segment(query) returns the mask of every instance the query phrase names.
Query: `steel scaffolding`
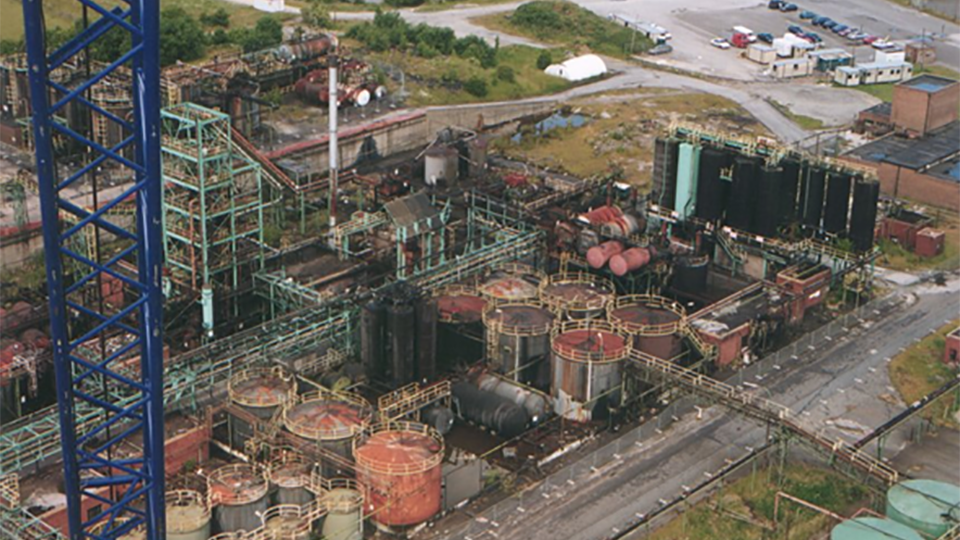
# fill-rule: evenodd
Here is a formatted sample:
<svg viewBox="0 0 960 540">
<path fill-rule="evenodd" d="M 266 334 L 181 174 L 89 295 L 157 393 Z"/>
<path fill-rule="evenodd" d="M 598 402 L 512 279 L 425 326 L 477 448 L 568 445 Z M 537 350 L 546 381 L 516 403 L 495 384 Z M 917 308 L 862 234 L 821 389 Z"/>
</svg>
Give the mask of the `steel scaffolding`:
<svg viewBox="0 0 960 540">
<path fill-rule="evenodd" d="M 232 139 L 229 116 L 194 104 L 184 103 L 165 109 L 162 114 L 163 172 L 164 187 L 164 244 L 172 281 L 187 292 L 198 296 L 203 287 L 212 287 L 215 296 L 227 295 L 238 290 L 247 267 L 253 272 L 263 267 L 263 217 L 264 205 L 261 166 L 238 152 Z"/>
</svg>

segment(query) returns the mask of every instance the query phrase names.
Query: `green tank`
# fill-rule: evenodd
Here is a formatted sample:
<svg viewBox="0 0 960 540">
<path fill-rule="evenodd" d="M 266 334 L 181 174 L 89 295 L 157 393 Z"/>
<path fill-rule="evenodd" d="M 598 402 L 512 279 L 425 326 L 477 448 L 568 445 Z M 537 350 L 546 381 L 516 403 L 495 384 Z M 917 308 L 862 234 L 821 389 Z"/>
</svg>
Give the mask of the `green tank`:
<svg viewBox="0 0 960 540">
<path fill-rule="evenodd" d="M 928 479 L 916 479 L 902 482 L 891 487 L 887 492 L 886 513 L 889 518 L 909 526 L 922 533 L 935 537 L 943 535 L 950 528 L 960 522 L 960 486 Z"/>
<path fill-rule="evenodd" d="M 830 540 L 924 540 L 919 533 L 904 525 L 888 519 L 869 517 L 861 517 L 845 521 L 832 529 Z"/>
</svg>

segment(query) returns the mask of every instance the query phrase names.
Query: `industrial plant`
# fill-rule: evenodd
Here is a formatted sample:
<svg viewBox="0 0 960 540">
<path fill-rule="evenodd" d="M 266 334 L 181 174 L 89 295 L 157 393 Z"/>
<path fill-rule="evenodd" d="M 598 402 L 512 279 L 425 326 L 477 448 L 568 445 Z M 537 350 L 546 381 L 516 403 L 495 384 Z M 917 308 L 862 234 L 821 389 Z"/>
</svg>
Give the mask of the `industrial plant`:
<svg viewBox="0 0 960 540">
<path fill-rule="evenodd" d="M 18 219 L 1 231 L 6 266 L 25 268 L 41 255 L 41 283 L 2 283 L 0 376 L 0 538 L 15 540 L 361 540 L 365 538 L 518 538 L 495 509 L 516 498 L 515 517 L 538 503 L 523 493 L 548 485 L 586 452 L 616 443 L 611 463 L 629 462 L 627 433 L 649 428 L 670 439 L 670 425 L 713 406 L 766 432 L 746 459 L 701 479 L 603 538 L 640 538 L 658 520 L 736 476 L 750 460 L 815 462 L 864 486 L 873 507 L 832 517 L 830 538 L 955 538 L 960 532 L 960 489 L 886 459 L 884 438 L 905 420 L 957 395 L 957 378 L 854 443 L 814 424 L 760 385 L 767 373 L 797 369 L 816 332 L 888 312 L 876 270 L 879 239 L 902 238 L 935 256 L 945 248 L 931 220 L 882 195 L 876 168 L 763 137 L 746 136 L 676 120 L 656 133 L 646 189 L 626 182 L 617 171 L 585 177 L 505 157 L 496 141 L 555 112 L 541 104 L 491 107 L 480 114 L 395 107 L 374 66 L 342 47 L 335 35 L 303 35 L 266 50 L 159 69 L 146 38 L 120 62 L 94 62 L 83 51 L 107 31 L 97 22 L 59 49 L 45 48 L 41 15 L 28 9 L 26 52 L 0 56 L 1 126 L 5 155 L 30 152 L 2 191 Z M 277 96 L 323 119 L 294 132 L 278 114 Z M 123 17 L 105 9 L 103 20 L 139 36 L 154 31 L 148 17 Z M 588 475 L 615 477 L 595 456 Z M 778 492 L 777 504 L 813 504 Z M 762 375 L 755 374 L 764 357 L 780 359 Z"/>
</svg>

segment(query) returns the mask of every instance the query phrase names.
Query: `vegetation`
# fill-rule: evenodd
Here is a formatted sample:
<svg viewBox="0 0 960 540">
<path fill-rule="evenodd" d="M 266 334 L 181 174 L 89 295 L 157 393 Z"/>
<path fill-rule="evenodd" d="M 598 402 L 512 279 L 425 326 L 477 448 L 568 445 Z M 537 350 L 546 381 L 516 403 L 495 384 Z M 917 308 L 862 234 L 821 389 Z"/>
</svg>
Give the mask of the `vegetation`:
<svg viewBox="0 0 960 540">
<path fill-rule="evenodd" d="M 771 99 L 767 101 L 782 114 L 804 130 L 814 131 L 824 128 L 823 122 L 819 119 L 794 113 L 789 107 L 775 100 Z"/>
<path fill-rule="evenodd" d="M 624 58 L 649 49 L 652 45 L 651 41 L 637 32 L 605 19 L 571 2 L 560 0 L 535 0 L 521 5 L 512 13 L 499 13 L 478 18 L 479 23 L 491 29 L 531 38 L 543 42 L 563 45 L 574 50 L 586 48 L 593 52 L 614 57 Z"/>
<path fill-rule="evenodd" d="M 903 271 L 913 271 L 927 269 L 952 270 L 960 267 L 960 214 L 954 209 L 926 208 L 924 213 L 934 218 L 933 227 L 943 231 L 945 235 L 943 252 L 939 255 L 928 258 L 921 257 L 909 251 L 893 241 L 881 239 L 877 242 L 883 255 L 877 260 L 878 264 L 888 269 Z"/>
<path fill-rule="evenodd" d="M 883 84 L 860 85 L 852 88 L 871 95 L 885 102 L 892 102 L 895 83 L 887 83 Z M 944 77 L 955 80 L 960 80 L 960 73 L 944 66 L 937 65 L 918 67 L 914 72 L 914 77 L 923 73 Z"/>
<path fill-rule="evenodd" d="M 902 352 L 890 362 L 889 371 L 891 381 L 905 403 L 912 403 L 926 396 L 956 376 L 958 372 L 942 361 L 945 347 L 945 335 L 960 325 L 960 319 L 956 319 L 938 329 L 938 330 Z M 950 414 L 954 403 L 953 398 L 947 398 L 929 407 L 928 417 L 939 423 L 957 427 L 958 423 L 956 418 Z"/>
<path fill-rule="evenodd" d="M 309 26 L 320 29 L 328 28 L 332 28 L 332 20 L 330 14 L 330 9 L 328 4 L 317 0 L 311 0 L 305 7 L 301 8 L 301 16 L 304 23 Z"/>
<path fill-rule="evenodd" d="M 698 503 L 649 536 L 650 540 L 711 540 L 718 539 L 757 540 L 769 538 L 781 538 L 781 534 L 772 534 L 775 524 L 779 523 L 780 530 L 790 530 L 789 538 L 815 538 L 829 529 L 833 522 L 825 516 L 782 499 L 776 522 L 774 512 L 777 491 L 781 491 L 837 513 L 849 514 L 852 507 L 862 505 L 869 497 L 868 489 L 854 480 L 826 469 L 799 464 L 786 466 L 781 483 L 777 483 L 777 471 L 773 467 L 755 472 L 737 480 L 706 500 Z"/>
</svg>

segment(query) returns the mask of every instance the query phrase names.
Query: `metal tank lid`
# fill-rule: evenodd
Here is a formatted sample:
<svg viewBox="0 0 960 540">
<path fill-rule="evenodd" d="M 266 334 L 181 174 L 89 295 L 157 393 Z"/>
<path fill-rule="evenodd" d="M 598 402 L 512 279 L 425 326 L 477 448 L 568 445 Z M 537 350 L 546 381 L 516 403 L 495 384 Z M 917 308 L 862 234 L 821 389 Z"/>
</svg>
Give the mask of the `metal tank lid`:
<svg viewBox="0 0 960 540">
<path fill-rule="evenodd" d="M 548 305 L 555 309 L 578 310 L 587 310 L 604 309 L 613 298 L 615 289 L 611 281 L 586 273 L 563 273 L 550 275 L 541 285 L 541 299 Z"/>
<path fill-rule="evenodd" d="M 548 332 L 554 320 L 554 314 L 538 303 L 523 303 L 521 304 L 502 304 L 490 307 L 483 314 L 485 324 L 488 328 L 495 329 L 502 333 L 514 335 L 527 335 L 544 334 Z"/>
<path fill-rule="evenodd" d="M 679 323 L 685 316 L 686 312 L 682 305 L 666 298 L 650 295 L 630 295 L 619 297 L 608 308 L 610 321 L 616 324 L 624 330 L 633 333 L 643 335 L 662 335 L 676 333 L 679 329 Z"/>
<path fill-rule="evenodd" d="M 628 340 L 610 323 L 605 321 L 568 321 L 554 327 L 552 331 L 551 347 L 554 353 L 566 359 L 583 362 L 608 362 L 621 360 L 629 354 Z"/>
<path fill-rule="evenodd" d="M 166 527 L 168 533 L 182 534 L 191 532 L 202 528 L 210 521 L 211 515 L 209 507 L 205 499 L 199 492 L 192 490 L 175 490 L 166 492 Z"/>
<path fill-rule="evenodd" d="M 278 367 L 259 368 L 252 368 L 240 371 L 228 381 L 228 394 L 231 401 L 240 405 L 248 407 L 275 407 L 283 404 L 295 394 L 296 386 L 292 375 Z"/>
<path fill-rule="evenodd" d="M 302 487 L 308 483 L 312 465 L 305 461 L 299 459 L 295 460 L 290 460 L 280 461 L 271 465 L 269 469 L 269 477 L 271 482 L 276 485 L 285 488 L 295 488 Z"/>
<path fill-rule="evenodd" d="M 358 396 L 344 392 L 317 391 L 305 394 L 285 408 L 283 412 L 283 423 L 288 430 L 302 437 L 313 440 L 334 440 L 352 437 L 370 423 L 373 417 L 373 408 L 367 401 Z"/>
<path fill-rule="evenodd" d="M 356 444 L 354 454 L 358 465 L 375 472 L 387 474 L 414 474 L 428 470 L 440 464 L 443 458 L 443 439 L 434 429 L 422 424 L 411 422 L 393 422 L 374 426 L 369 434 L 363 437 L 363 441 Z"/>
<path fill-rule="evenodd" d="M 919 534 L 910 528 L 892 520 L 872 517 L 860 517 L 842 522 L 833 528 L 830 536 L 830 540 L 924 540 Z"/>
<path fill-rule="evenodd" d="M 480 321 L 487 302 L 472 287 L 458 286 L 442 288 L 436 293 L 437 303 L 438 320 L 447 323 L 471 323 Z"/>
<path fill-rule="evenodd" d="M 894 485 L 887 491 L 887 506 L 907 517 L 929 525 L 947 527 L 954 523 L 960 522 L 960 486 L 938 481 L 926 479 L 911 479 Z"/>
<path fill-rule="evenodd" d="M 215 470 L 207 477 L 208 492 L 212 502 L 230 506 L 238 506 L 259 500 L 267 494 L 269 486 L 264 472 L 255 466 L 244 464 L 229 464 Z"/>
</svg>

